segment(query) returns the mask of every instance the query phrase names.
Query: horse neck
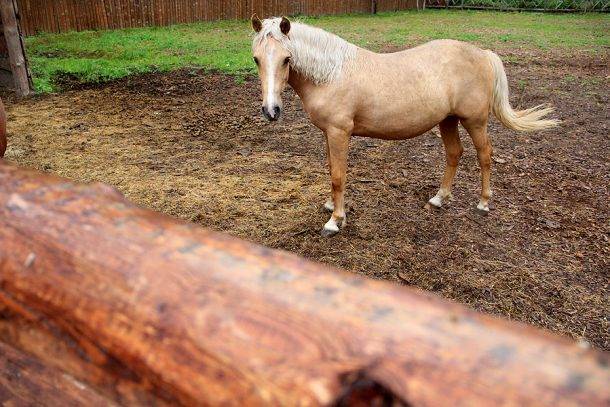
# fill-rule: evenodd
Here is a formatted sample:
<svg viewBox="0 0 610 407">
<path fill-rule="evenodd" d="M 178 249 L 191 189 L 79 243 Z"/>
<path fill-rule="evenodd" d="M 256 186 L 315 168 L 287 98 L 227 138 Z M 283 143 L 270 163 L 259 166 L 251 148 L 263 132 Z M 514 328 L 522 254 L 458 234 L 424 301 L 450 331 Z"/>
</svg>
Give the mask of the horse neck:
<svg viewBox="0 0 610 407">
<path fill-rule="evenodd" d="M 327 83 L 340 74 L 337 70 L 341 69 L 345 70 L 346 66 L 355 57 L 358 47 L 343 40 L 329 33 L 303 25 L 295 24 L 294 35 L 291 40 L 293 49 L 291 50 L 296 57 L 294 59 L 296 64 L 304 64 L 295 69 L 291 67 L 289 79 L 289 83 L 301 97 L 301 91 L 305 89 L 318 86 L 322 83 Z M 312 69 L 312 64 L 323 70 Z M 313 34 L 307 31 L 316 30 Z M 324 58 L 330 58 L 323 62 Z"/>
<path fill-rule="evenodd" d="M 303 100 L 311 89 L 317 86 L 314 82 L 310 80 L 298 72 L 291 68 L 289 74 L 288 83 L 295 91 L 299 97 Z"/>
</svg>

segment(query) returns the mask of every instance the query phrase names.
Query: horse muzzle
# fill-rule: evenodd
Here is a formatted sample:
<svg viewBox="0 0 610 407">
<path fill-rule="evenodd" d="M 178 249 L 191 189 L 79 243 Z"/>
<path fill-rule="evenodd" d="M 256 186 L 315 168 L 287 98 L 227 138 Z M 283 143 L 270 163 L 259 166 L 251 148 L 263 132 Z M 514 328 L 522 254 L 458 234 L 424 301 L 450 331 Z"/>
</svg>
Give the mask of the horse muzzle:
<svg viewBox="0 0 610 407">
<path fill-rule="evenodd" d="M 270 121 L 277 121 L 279 118 L 281 114 L 281 110 L 280 106 L 276 105 L 271 109 L 271 110 L 266 107 L 268 106 L 262 106 L 262 111 L 264 116 Z"/>
</svg>

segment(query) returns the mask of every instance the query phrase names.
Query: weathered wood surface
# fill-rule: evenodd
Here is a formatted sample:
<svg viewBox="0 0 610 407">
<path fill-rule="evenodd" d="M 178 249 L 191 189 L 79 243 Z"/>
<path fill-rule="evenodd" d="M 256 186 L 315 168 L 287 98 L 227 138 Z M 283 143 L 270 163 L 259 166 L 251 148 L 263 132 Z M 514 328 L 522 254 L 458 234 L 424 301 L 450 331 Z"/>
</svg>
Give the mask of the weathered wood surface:
<svg viewBox="0 0 610 407">
<path fill-rule="evenodd" d="M 0 159 L 4 156 L 7 146 L 6 123 L 6 113 L 2 102 L 0 99 Z"/>
<path fill-rule="evenodd" d="M 132 205 L 117 192 L 103 184 L 75 185 L 69 181 L 10 166 L 0 160 L 0 340 L 39 359 L 51 369 L 59 370 L 117 403 L 148 405 L 170 404 L 289 405 L 368 404 L 371 398 L 414 406 L 465 405 L 492 405 L 607 406 L 610 402 L 609 355 L 529 327 L 485 316 L 423 292 L 363 278 L 213 232 Z"/>
<path fill-rule="evenodd" d="M 2 19 L 2 23 L 6 45 L 8 51 L 9 61 L 14 81 L 15 89 L 18 96 L 28 96 L 31 92 L 31 85 L 26 60 L 24 47 L 17 19 L 17 12 L 14 0 L 0 0 L 0 15 Z"/>
<path fill-rule="evenodd" d="M 97 393 L 86 384 L 78 381 L 69 375 L 57 369 L 51 368 L 38 360 L 5 344 L 0 341 L 0 406 L 31 406 L 38 405 L 67 407 L 71 406 L 104 407 L 116 405 L 113 401 L 103 397 Z"/>
</svg>

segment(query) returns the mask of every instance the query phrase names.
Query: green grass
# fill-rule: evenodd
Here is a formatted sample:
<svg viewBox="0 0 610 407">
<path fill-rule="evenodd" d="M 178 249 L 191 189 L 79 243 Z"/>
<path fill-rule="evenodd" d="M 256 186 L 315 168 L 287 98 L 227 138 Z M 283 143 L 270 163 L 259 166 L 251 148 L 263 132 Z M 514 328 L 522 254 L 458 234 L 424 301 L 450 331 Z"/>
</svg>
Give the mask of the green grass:
<svg viewBox="0 0 610 407">
<path fill-rule="evenodd" d="M 232 20 L 160 27 L 58 34 L 42 34 L 27 38 L 26 43 L 36 91 L 44 93 L 58 90 L 57 79 L 63 76 L 69 76 L 84 83 L 107 81 L 145 72 L 164 71 L 185 67 L 198 67 L 235 74 L 239 77 L 255 71 L 250 54 L 250 22 Z M 389 46 L 405 46 L 440 38 L 451 38 L 473 42 L 483 47 L 496 48 L 507 47 L 533 49 L 575 49 L 603 53 L 610 44 L 610 16 L 603 14 L 557 14 L 443 10 L 428 10 L 423 12 L 412 11 L 371 15 L 356 15 L 303 18 L 305 22 L 327 29 L 361 46 L 376 50 Z"/>
</svg>

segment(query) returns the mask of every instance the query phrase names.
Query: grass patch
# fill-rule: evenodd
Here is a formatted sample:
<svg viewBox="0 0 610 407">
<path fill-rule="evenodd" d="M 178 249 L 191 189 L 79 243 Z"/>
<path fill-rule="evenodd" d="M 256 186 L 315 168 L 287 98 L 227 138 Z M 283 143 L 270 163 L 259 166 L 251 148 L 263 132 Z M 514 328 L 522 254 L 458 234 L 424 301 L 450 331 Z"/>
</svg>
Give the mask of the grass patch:
<svg viewBox="0 0 610 407">
<path fill-rule="evenodd" d="M 60 34 L 42 34 L 27 38 L 26 43 L 36 91 L 47 92 L 57 91 L 57 80 L 62 76 L 69 76 L 85 83 L 108 81 L 135 74 L 157 71 L 161 72 L 184 67 L 199 67 L 243 76 L 254 72 L 250 51 L 250 27 L 247 21 L 232 21 L 205 22 L 165 27 L 153 27 L 107 31 L 91 31 Z M 507 46 L 534 49 L 566 48 L 600 52 L 610 45 L 610 16 L 603 14 L 557 14 L 443 10 L 429 10 L 421 12 L 413 11 L 367 15 L 332 16 L 301 18 L 306 22 L 334 32 L 352 42 L 369 49 L 378 50 L 388 46 L 410 46 L 433 39 L 450 38 L 472 42 L 484 47 L 495 48 Z"/>
</svg>

